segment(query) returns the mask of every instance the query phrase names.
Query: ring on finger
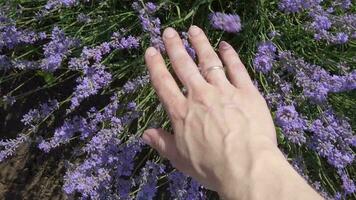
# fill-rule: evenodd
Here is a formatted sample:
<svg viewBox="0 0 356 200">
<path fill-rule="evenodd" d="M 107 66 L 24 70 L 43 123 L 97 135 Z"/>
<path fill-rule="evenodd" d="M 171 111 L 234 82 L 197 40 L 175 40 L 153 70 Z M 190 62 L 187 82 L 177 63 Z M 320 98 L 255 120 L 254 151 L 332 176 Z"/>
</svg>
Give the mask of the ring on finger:
<svg viewBox="0 0 356 200">
<path fill-rule="evenodd" d="M 206 79 L 209 72 L 215 70 L 220 69 L 224 71 L 225 73 L 225 68 L 223 66 L 219 65 L 215 66 L 212 66 L 205 69 L 202 69 L 200 66 L 200 69 L 199 69 L 203 77 Z"/>
</svg>

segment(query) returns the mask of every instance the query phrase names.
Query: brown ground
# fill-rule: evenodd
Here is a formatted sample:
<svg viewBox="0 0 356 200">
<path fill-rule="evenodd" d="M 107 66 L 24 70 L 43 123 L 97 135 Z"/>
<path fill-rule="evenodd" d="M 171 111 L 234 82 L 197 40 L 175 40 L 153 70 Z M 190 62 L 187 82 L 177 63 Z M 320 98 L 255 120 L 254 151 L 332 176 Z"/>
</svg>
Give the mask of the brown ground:
<svg viewBox="0 0 356 200">
<path fill-rule="evenodd" d="M 53 158 L 53 156 L 50 157 L 39 151 L 29 147 L 28 144 L 18 148 L 17 155 L 12 158 L 0 163 L 0 198 L 1 200 L 36 199 L 46 200 L 47 199 L 65 199 L 65 198 L 61 189 L 61 178 L 63 174 L 64 167 L 63 162 L 56 162 L 60 159 Z"/>
</svg>

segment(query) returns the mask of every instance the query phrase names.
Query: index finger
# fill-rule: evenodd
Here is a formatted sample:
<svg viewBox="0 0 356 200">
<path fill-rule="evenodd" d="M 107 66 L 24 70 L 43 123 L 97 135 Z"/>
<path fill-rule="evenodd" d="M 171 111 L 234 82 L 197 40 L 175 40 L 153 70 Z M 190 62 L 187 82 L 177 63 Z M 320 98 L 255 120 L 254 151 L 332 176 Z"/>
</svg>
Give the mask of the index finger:
<svg viewBox="0 0 356 200">
<path fill-rule="evenodd" d="M 151 47 L 146 50 L 145 57 L 146 64 L 147 64 L 152 84 L 160 100 L 164 105 L 171 117 L 176 116 L 179 112 L 183 110 L 185 104 L 186 98 L 180 90 L 176 82 L 167 68 L 165 64 L 162 55 L 153 47 Z"/>
</svg>

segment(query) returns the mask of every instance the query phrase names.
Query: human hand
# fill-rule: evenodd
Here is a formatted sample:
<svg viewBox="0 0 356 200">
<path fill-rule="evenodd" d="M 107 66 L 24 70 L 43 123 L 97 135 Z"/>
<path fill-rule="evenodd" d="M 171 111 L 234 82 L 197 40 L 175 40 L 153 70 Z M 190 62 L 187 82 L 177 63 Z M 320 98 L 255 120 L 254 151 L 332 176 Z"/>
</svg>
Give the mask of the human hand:
<svg viewBox="0 0 356 200">
<path fill-rule="evenodd" d="M 174 132 L 173 136 L 161 129 L 149 129 L 144 132 L 143 139 L 159 152 L 162 156 L 168 158 L 174 167 L 196 179 L 205 186 L 227 197 L 236 197 L 236 193 L 243 197 L 242 193 L 250 187 L 249 182 L 252 178 L 251 173 L 256 169 L 261 170 L 255 166 L 261 156 L 270 155 L 275 160 L 285 160 L 276 146 L 276 134 L 272 118 L 264 99 L 252 82 L 247 71 L 233 48 L 227 42 L 221 42 L 219 46 L 220 59 L 210 44 L 208 39 L 202 30 L 194 25 L 189 30 L 189 38 L 198 56 L 199 66 L 203 71 L 212 66 L 221 66 L 225 64 L 228 78 L 222 70 L 212 70 L 203 78 L 196 64 L 188 54 L 177 32 L 173 28 L 168 28 L 164 31 L 163 38 L 169 58 L 176 74 L 188 91 L 186 97 L 181 91 L 166 66 L 161 54 L 152 47 L 147 49 L 145 59 L 149 70 L 151 81 L 170 118 Z"/>
</svg>

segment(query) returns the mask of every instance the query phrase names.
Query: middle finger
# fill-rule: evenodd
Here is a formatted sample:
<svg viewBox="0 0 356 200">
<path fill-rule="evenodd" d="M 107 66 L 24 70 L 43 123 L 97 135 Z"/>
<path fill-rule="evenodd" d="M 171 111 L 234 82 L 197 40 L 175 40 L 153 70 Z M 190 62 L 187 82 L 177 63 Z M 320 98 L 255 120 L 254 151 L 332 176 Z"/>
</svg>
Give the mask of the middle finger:
<svg viewBox="0 0 356 200">
<path fill-rule="evenodd" d="M 197 91 L 204 89 L 208 84 L 202 76 L 199 71 L 195 63 L 189 55 L 186 50 L 181 39 L 176 31 L 172 28 L 167 28 L 164 32 L 163 37 L 167 52 L 168 55 L 172 63 L 173 68 L 176 73 L 178 77 L 187 88 L 189 90 L 193 90 Z"/>
<path fill-rule="evenodd" d="M 199 62 L 199 66 L 202 68 L 203 72 L 209 68 L 210 67 L 219 66 L 223 66 L 221 61 L 211 45 L 208 38 L 200 28 L 196 26 L 191 26 L 188 33 L 189 33 L 189 38 L 197 54 Z M 217 87 L 225 89 L 229 83 L 229 82 L 224 72 L 225 71 L 218 69 L 220 70 L 214 70 L 206 74 L 206 77 L 207 81 L 213 85 L 217 86 Z"/>
</svg>

